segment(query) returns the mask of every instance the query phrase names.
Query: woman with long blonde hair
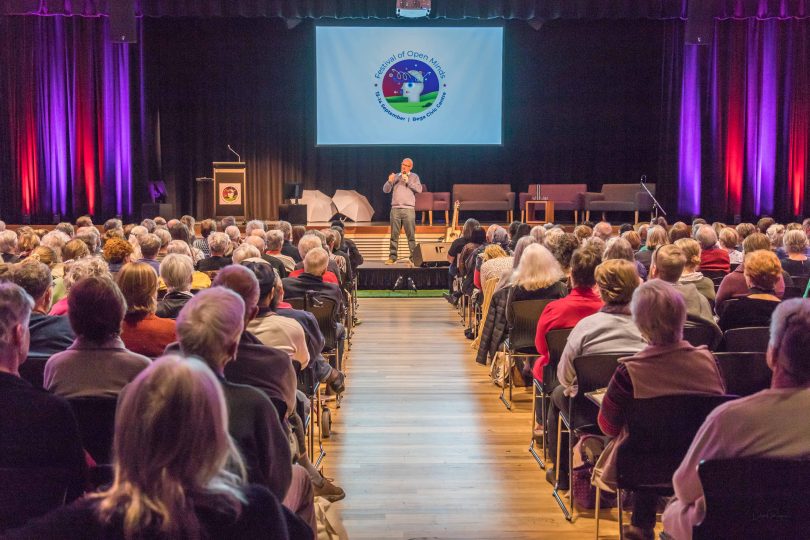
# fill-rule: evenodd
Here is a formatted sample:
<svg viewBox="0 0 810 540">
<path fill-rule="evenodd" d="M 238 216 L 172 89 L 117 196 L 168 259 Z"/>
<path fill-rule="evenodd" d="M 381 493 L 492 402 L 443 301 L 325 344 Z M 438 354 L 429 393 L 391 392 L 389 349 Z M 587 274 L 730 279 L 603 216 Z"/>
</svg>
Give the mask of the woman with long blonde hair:
<svg viewBox="0 0 810 540">
<path fill-rule="evenodd" d="M 555 299 L 565 297 L 568 292 L 567 286 L 562 281 L 565 277 L 560 265 L 551 252 L 545 247 L 539 244 L 531 244 L 524 249 L 518 265 L 512 277 L 512 284 L 513 288 L 511 301 L 538 299 Z"/>
<path fill-rule="evenodd" d="M 313 537 L 307 526 L 285 511 L 271 492 L 262 486 L 247 484 L 243 462 L 228 432 L 228 413 L 221 386 L 213 372 L 202 361 L 174 356 L 166 356 L 159 359 L 135 378 L 122 393 L 116 415 L 113 451 L 114 481 L 106 490 L 93 494 L 9 534 L 8 538 L 121 538 L 130 539 L 153 538 L 236 538 L 257 537 L 279 539 Z"/>
</svg>

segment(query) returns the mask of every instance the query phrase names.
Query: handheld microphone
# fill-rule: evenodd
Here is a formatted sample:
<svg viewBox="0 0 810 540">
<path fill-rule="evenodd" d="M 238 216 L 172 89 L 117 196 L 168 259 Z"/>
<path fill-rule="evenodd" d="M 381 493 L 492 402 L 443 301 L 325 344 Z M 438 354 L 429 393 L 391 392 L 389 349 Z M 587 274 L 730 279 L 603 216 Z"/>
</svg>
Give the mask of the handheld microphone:
<svg viewBox="0 0 810 540">
<path fill-rule="evenodd" d="M 641 183 L 646 183 L 647 177 L 646 175 L 642 175 L 641 178 Z"/>
<path fill-rule="evenodd" d="M 236 155 L 238 161 L 241 162 L 241 156 L 232 148 L 230 144 L 227 144 L 227 149 L 235 155 Z"/>
</svg>

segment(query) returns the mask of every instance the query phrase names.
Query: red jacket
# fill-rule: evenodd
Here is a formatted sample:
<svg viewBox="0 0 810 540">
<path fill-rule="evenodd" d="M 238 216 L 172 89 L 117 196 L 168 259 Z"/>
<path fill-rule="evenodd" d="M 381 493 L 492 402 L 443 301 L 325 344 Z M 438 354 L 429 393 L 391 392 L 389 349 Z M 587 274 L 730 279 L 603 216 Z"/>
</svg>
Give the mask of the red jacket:
<svg viewBox="0 0 810 540">
<path fill-rule="evenodd" d="M 715 247 L 711 249 L 701 251 L 701 260 L 699 268 L 700 271 L 721 271 L 726 273 L 730 272 L 730 262 L 728 252 L 724 249 Z"/>
</svg>

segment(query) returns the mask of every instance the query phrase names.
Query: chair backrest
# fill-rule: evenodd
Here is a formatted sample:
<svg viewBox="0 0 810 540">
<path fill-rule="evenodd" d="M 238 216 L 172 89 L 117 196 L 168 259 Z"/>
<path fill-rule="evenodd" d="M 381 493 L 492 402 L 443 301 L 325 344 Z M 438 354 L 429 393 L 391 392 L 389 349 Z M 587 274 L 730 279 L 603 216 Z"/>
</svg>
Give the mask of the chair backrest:
<svg viewBox="0 0 810 540">
<path fill-rule="evenodd" d="M 793 282 L 793 286 L 802 291 L 802 296 L 806 289 L 810 278 L 809 276 L 800 275 L 798 276 L 790 276 Z"/>
<path fill-rule="evenodd" d="M 712 351 L 716 350 L 721 343 L 723 338 L 723 334 L 717 326 L 701 319 L 693 318 L 688 318 L 683 329 L 683 339 L 687 341 L 694 346 L 706 345 Z"/>
<path fill-rule="evenodd" d="M 710 278 L 714 283 L 717 278 L 721 281 L 728 273 L 720 270 L 700 270 L 704 277 Z"/>
<path fill-rule="evenodd" d="M 311 304 L 307 306 L 307 311 L 311 312 L 315 317 L 325 340 L 324 351 L 331 351 L 337 348 L 337 328 L 336 323 L 338 306 L 334 300 L 324 297 L 318 297 L 318 305 Z"/>
<path fill-rule="evenodd" d="M 618 486 L 623 489 L 633 489 L 640 486 L 671 486 L 671 479 L 674 472 L 680 464 L 697 432 L 710 412 L 720 405 L 734 398 L 736 396 L 704 395 L 695 394 L 632 400 L 627 416 L 628 437 L 617 449 L 616 457 Z"/>
<path fill-rule="evenodd" d="M 587 184 L 581 183 L 583 184 L 542 184 L 540 188 L 541 196 L 556 201 L 577 202 L 580 194 L 588 191 Z"/>
<path fill-rule="evenodd" d="M 543 370 L 543 388 L 548 394 L 559 384 L 557 376 L 557 368 L 568 338 L 573 328 L 566 328 L 552 330 L 546 333 L 545 338 L 548 351 L 548 357 L 549 361 Z"/>
<path fill-rule="evenodd" d="M 506 313 L 509 326 L 509 343 L 511 351 L 520 352 L 527 352 L 536 351 L 535 346 L 535 340 L 537 323 L 544 309 L 553 299 L 537 299 L 531 300 L 508 301 Z"/>
<path fill-rule="evenodd" d="M 772 372 L 766 361 L 766 354 L 761 352 L 720 352 L 715 354 L 726 388 L 727 393 L 740 396 L 747 396 L 771 387 Z"/>
<path fill-rule="evenodd" d="M 727 460 L 712 460 L 701 462 L 698 469 L 706 504 L 706 516 L 702 523 L 693 529 L 693 540 L 728 540 L 742 538 L 776 538 L 788 540 L 807 539 L 810 528 L 810 499 L 805 496 L 810 485 L 810 460 L 789 460 L 758 458 L 734 458 Z"/>
<path fill-rule="evenodd" d="M 782 299 L 798 298 L 802 297 L 804 293 L 805 289 L 797 287 L 795 284 L 792 286 L 786 286 L 783 295 Z"/>
<path fill-rule="evenodd" d="M 115 416 L 117 404 L 117 399 L 113 397 L 83 397 L 67 399 L 76 417 L 84 449 L 100 464 L 111 464 L 112 448 L 115 425 Z"/>
<path fill-rule="evenodd" d="M 0 531 L 23 525 L 29 520 L 43 515 L 65 503 L 69 485 L 76 474 L 62 469 L 44 468 L 0 468 Z"/>
<path fill-rule="evenodd" d="M 507 200 L 511 189 L 510 184 L 454 184 L 452 192 L 454 201 L 500 201 Z"/>
<path fill-rule="evenodd" d="M 578 389 L 576 396 L 570 402 L 569 417 L 571 421 L 571 428 L 575 429 L 582 426 L 583 419 L 589 417 L 580 412 L 595 407 L 585 394 L 592 391 L 607 387 L 618 365 L 619 358 L 633 355 L 632 351 L 619 353 L 584 355 L 574 358 L 573 363 Z"/>
<path fill-rule="evenodd" d="M 635 197 L 636 193 L 647 193 L 637 184 L 604 184 L 601 189 L 601 193 L 605 196 L 605 200 L 633 201 Z M 655 184 L 647 184 L 647 188 L 655 195 Z"/>
<path fill-rule="evenodd" d="M 293 309 L 301 310 L 305 310 L 305 302 L 304 298 L 285 298 L 284 300 L 291 305 Z"/>
<path fill-rule="evenodd" d="M 727 330 L 724 334 L 724 350 L 728 352 L 766 352 L 770 335 L 770 331 L 769 327 L 746 327 Z"/>
<path fill-rule="evenodd" d="M 37 388 L 43 388 L 44 384 L 44 372 L 45 366 L 49 357 L 44 357 L 37 355 L 29 355 L 26 360 L 19 367 L 19 371 L 20 377 L 28 382 L 33 386 Z"/>
</svg>

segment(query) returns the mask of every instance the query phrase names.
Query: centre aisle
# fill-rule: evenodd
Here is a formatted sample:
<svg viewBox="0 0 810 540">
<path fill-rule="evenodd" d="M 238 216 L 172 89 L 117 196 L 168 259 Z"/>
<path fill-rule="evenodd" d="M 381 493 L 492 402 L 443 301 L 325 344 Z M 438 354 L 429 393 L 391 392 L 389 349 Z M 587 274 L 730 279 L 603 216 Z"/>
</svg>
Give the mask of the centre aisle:
<svg viewBox="0 0 810 540">
<path fill-rule="evenodd" d="M 456 311 L 442 299 L 362 299 L 359 314 L 364 323 L 356 329 L 349 361 L 347 390 L 340 409 L 333 416 L 333 436 L 328 442 L 325 473 L 345 489 L 347 497 L 338 504 L 351 539 L 492 539 L 593 538 L 594 521 L 581 516 L 574 524 L 566 522 L 551 494 L 551 487 L 527 450 L 531 414 L 526 393 L 516 390 L 516 411 L 508 412 L 498 400 L 498 390 L 489 380 L 488 369 L 475 363 Z M 619 537 L 615 521 L 604 520 L 602 530 L 606 538 Z"/>
</svg>

